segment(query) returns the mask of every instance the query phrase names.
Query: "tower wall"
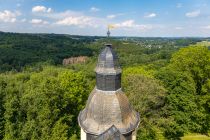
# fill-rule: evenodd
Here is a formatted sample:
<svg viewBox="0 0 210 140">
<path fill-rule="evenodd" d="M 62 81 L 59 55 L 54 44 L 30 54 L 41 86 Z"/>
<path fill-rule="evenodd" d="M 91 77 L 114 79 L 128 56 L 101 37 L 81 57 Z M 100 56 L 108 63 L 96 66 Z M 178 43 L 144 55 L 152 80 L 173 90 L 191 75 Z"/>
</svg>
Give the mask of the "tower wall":
<svg viewBox="0 0 210 140">
<path fill-rule="evenodd" d="M 114 75 L 108 75 L 100 74 L 96 74 L 96 85 L 97 89 L 105 91 L 115 91 L 121 88 L 121 72 L 120 74 Z"/>
<path fill-rule="evenodd" d="M 80 134 L 81 140 L 87 140 L 86 136 L 87 138 L 87 135 L 81 127 L 81 136 Z"/>
<path fill-rule="evenodd" d="M 136 140 L 137 130 L 136 130 L 132 132 L 132 140 Z"/>
</svg>

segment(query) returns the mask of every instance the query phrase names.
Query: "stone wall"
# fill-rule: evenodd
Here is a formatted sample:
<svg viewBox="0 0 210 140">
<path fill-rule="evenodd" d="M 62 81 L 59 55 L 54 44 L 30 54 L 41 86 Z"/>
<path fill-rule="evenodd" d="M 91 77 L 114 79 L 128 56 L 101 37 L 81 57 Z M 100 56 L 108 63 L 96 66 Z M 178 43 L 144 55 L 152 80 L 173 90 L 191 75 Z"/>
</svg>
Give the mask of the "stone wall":
<svg viewBox="0 0 210 140">
<path fill-rule="evenodd" d="M 63 60 L 63 65 L 66 65 L 80 63 L 85 63 L 88 59 L 88 57 L 86 56 L 78 56 L 80 57 L 75 57 L 67 58 Z"/>
</svg>

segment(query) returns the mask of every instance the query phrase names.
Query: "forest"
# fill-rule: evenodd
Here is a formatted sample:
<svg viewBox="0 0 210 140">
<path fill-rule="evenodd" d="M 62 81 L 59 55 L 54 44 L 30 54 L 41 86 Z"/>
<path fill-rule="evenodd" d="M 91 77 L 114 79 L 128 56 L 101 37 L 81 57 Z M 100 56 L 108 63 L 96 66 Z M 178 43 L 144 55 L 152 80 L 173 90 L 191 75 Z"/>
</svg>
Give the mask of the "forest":
<svg viewBox="0 0 210 140">
<path fill-rule="evenodd" d="M 166 139 L 177 140 L 181 139 L 186 140 L 188 136 L 201 135 L 202 139 L 210 139 L 210 38 L 144 38 L 132 37 L 128 38 L 120 37 L 115 37 L 108 39 L 101 37 L 61 35 L 53 34 L 28 34 L 6 33 L 1 32 L 0 35 L 0 140 L 80 140 L 80 129 L 77 120 L 78 113 L 84 108 L 88 97 L 95 84 L 95 76 L 94 69 L 96 65 L 99 52 L 107 42 L 112 43 L 114 49 L 117 53 L 123 71 L 122 82 L 123 89 L 134 109 L 140 113 L 141 120 L 137 134 L 137 140 L 162 140 Z M 62 59 L 79 56 L 86 56 L 90 59 L 84 63 L 77 63 L 65 66 L 62 65 Z"/>
</svg>

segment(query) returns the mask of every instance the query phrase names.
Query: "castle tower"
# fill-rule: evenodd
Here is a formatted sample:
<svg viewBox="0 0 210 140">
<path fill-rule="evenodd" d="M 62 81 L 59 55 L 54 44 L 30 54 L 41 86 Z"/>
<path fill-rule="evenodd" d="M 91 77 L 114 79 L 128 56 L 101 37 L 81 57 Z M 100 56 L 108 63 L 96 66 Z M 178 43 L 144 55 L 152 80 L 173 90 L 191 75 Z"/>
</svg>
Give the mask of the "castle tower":
<svg viewBox="0 0 210 140">
<path fill-rule="evenodd" d="M 107 44 L 100 54 L 98 59 L 98 63 L 95 69 L 96 75 L 96 85 L 89 97 L 86 105 L 85 109 L 80 112 L 78 119 L 79 124 L 81 128 L 81 140 L 111 140 L 136 140 L 136 130 L 139 124 L 140 119 L 138 113 L 132 109 L 126 96 L 123 92 L 121 88 L 121 70 L 116 53 L 113 50 L 111 44 Z"/>
</svg>

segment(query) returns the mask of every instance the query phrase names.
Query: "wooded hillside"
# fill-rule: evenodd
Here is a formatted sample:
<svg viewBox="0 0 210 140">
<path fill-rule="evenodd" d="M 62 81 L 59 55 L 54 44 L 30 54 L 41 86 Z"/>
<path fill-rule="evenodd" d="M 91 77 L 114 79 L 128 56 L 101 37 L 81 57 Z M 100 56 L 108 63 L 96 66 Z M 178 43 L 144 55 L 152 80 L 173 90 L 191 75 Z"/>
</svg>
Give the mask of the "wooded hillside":
<svg viewBox="0 0 210 140">
<path fill-rule="evenodd" d="M 94 70 L 99 52 L 107 40 L 99 37 L 75 37 L 63 35 L 43 34 L 20 34 L 0 33 L 0 69 L 2 73 L 0 75 L 0 140 L 75 140 L 80 138 L 80 130 L 77 121 L 77 117 L 80 110 L 84 108 L 88 96 L 95 85 L 95 75 Z M 131 38 L 125 41 L 123 38 L 113 38 L 111 42 L 120 59 L 120 63 L 123 69 L 122 86 L 132 105 L 141 115 L 141 120 L 138 132 L 137 139 L 142 140 L 179 139 L 188 134 L 197 133 L 208 136 L 210 132 L 210 53 L 209 46 L 201 43 L 196 43 L 206 39 L 160 38 Z M 62 66 L 62 62 L 63 58 L 81 55 L 90 57 L 85 63 Z"/>
</svg>

